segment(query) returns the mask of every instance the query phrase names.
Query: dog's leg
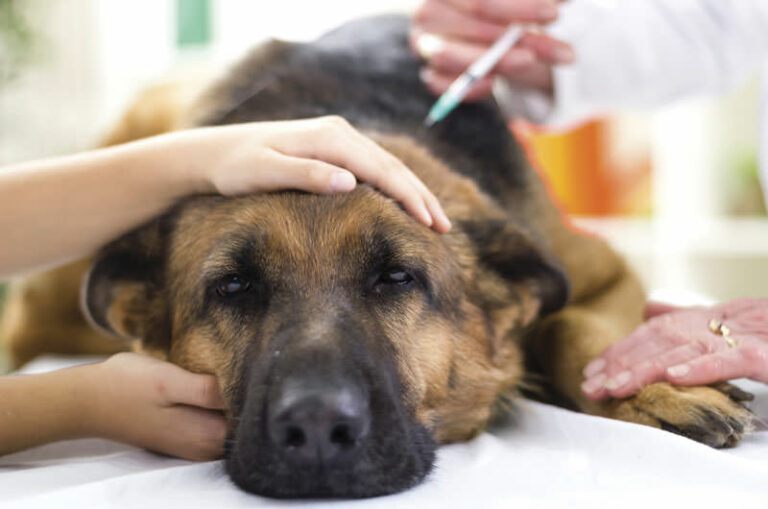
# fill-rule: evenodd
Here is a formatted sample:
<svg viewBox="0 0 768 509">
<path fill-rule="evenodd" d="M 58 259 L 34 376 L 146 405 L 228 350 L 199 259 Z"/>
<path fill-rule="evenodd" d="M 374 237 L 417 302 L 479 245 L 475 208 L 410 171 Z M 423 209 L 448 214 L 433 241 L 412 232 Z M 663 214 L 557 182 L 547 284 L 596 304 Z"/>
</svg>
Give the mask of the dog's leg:
<svg viewBox="0 0 768 509">
<path fill-rule="evenodd" d="M 67 354 L 110 354 L 126 349 L 125 345 L 98 332 L 88 325 L 80 312 L 78 291 L 81 278 L 88 265 L 88 261 L 80 261 L 57 269 L 16 280 L 10 285 L 5 307 L 0 324 L 0 336 L 9 355 L 12 367 L 17 368 L 43 353 Z"/>
<path fill-rule="evenodd" d="M 666 383 L 655 383 L 641 389 L 637 395 L 626 399 L 595 402 L 583 395 L 580 386 L 584 379 L 582 371 L 586 364 L 612 343 L 624 337 L 640 324 L 645 297 L 638 280 L 612 252 L 610 258 L 599 260 L 617 268 L 612 278 L 605 280 L 600 287 L 595 288 L 578 281 L 579 276 L 575 275 L 580 294 L 575 295 L 573 304 L 544 320 L 529 342 L 529 351 L 551 386 L 581 410 L 589 413 L 666 429 L 715 447 L 733 446 L 750 427 L 751 415 L 742 404 L 745 394 L 726 384 L 709 387 L 676 387 Z M 600 242 L 596 239 L 585 237 L 580 243 Z M 585 249 L 602 249 L 594 246 Z M 580 249 L 572 244 L 573 249 Z"/>
</svg>

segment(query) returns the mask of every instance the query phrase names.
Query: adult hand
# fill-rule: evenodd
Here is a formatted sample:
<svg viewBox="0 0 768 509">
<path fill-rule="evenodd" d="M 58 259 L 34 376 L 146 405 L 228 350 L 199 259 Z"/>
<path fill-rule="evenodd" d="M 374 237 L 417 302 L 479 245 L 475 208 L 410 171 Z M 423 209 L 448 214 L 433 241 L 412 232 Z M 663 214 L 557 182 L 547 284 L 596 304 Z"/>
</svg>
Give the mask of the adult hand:
<svg viewBox="0 0 768 509">
<path fill-rule="evenodd" d="M 440 232 L 447 232 L 451 226 L 437 199 L 427 188 L 401 161 L 357 130 L 341 117 L 328 116 L 304 120 L 251 123 L 183 131 L 174 134 L 182 144 L 191 148 L 204 179 L 203 186 L 225 195 L 232 195 L 292 188 L 318 193 L 349 192 L 356 186 L 356 178 L 374 185 L 403 204 L 406 210 L 424 224 Z"/>
<path fill-rule="evenodd" d="M 93 367 L 90 390 L 94 396 L 89 405 L 91 423 L 87 425 L 92 434 L 190 460 L 213 460 L 222 456 L 227 426 L 222 410 L 226 408 L 214 376 L 190 373 L 175 365 L 146 356 L 130 353 L 120 353 Z"/>
<path fill-rule="evenodd" d="M 562 0 L 425 0 L 415 13 L 410 38 L 411 47 L 427 61 L 421 78 L 435 94 L 442 94 L 459 75 L 488 49 L 506 30 L 511 23 L 519 23 L 546 25 L 558 17 L 558 5 Z M 539 32 L 529 31 L 513 48 L 508 51 L 488 76 L 476 82 L 467 97 L 470 101 L 491 95 L 493 77 L 499 75 L 505 78 L 513 85 L 550 92 L 552 88 L 551 66 L 555 64 L 568 64 L 574 60 L 573 51 L 569 45 Z"/>
<path fill-rule="evenodd" d="M 629 397 L 644 386 L 657 381 L 666 381 L 678 385 L 698 385 L 744 377 L 768 383 L 768 299 L 740 299 L 712 307 L 677 308 L 651 302 L 646 310 L 647 321 L 626 338 L 612 345 L 600 356 L 588 364 L 584 370 L 585 381 L 582 385 L 583 393 L 593 399 Z M 726 332 L 716 333 L 710 329 L 710 320 L 726 325 Z"/>
</svg>

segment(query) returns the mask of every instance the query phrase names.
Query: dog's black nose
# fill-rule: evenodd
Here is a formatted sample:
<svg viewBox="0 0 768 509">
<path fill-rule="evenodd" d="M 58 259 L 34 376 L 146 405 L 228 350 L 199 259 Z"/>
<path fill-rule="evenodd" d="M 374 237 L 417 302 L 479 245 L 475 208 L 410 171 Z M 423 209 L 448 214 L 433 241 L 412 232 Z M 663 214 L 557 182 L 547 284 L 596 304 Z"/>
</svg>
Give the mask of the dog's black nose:
<svg viewBox="0 0 768 509">
<path fill-rule="evenodd" d="M 367 397 L 352 383 L 327 385 L 322 383 L 311 383 L 294 380 L 289 380 L 284 383 L 279 395 L 270 402 L 268 425 L 270 439 L 273 445 L 286 460 L 307 465 L 328 466 L 342 462 L 354 460 L 369 431 L 371 418 Z"/>
</svg>

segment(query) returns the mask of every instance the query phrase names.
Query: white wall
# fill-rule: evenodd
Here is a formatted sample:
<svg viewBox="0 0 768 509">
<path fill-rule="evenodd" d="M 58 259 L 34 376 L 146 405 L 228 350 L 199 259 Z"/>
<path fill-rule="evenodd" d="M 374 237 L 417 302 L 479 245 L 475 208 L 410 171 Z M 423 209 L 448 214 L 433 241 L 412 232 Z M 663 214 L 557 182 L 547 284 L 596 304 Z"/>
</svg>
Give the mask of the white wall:
<svg viewBox="0 0 768 509">
<path fill-rule="evenodd" d="M 197 66 L 221 68 L 225 62 L 235 59 L 257 42 L 272 37 L 296 40 L 308 40 L 351 18 L 384 12 L 406 12 L 416 7 L 420 0 L 394 0 L 375 2 L 356 0 L 283 0 L 266 2 L 262 0 L 219 0 L 213 3 L 213 43 L 209 49 L 180 54 L 175 47 L 175 0 L 27 0 L 26 4 L 42 37 L 37 63 L 13 87 L 0 89 L 0 163 L 87 148 L 119 113 L 135 92 L 170 72 Z M 656 113 L 649 122 L 657 171 L 654 181 L 656 209 L 660 216 L 677 221 L 721 215 L 723 163 L 740 143 L 754 143 L 756 93 L 722 101 L 698 101 L 674 106 Z M 632 146 L 618 151 L 630 155 Z"/>
<path fill-rule="evenodd" d="M 347 20 L 373 14 L 391 12 L 408 12 L 419 4 L 419 0 L 390 0 L 386 1 L 338 0 L 309 1 L 305 0 L 281 0 L 270 2 L 268 8 L 263 2 L 248 0 L 219 0 L 215 5 L 215 37 L 218 51 L 223 55 L 235 56 L 257 41 L 272 37 L 300 41 L 310 40 Z"/>
<path fill-rule="evenodd" d="M 173 0 L 133 0 L 129 2 L 113 0 L 27 0 L 26 6 L 37 40 L 34 62 L 26 68 L 19 80 L 0 90 L 0 164 L 36 157 L 69 152 L 89 147 L 115 118 L 123 106 L 135 92 L 155 80 L 171 65 L 173 57 Z"/>
<path fill-rule="evenodd" d="M 416 0 L 367 1 L 363 0 L 274 0 L 217 0 L 213 12 L 213 45 L 207 49 L 180 54 L 175 47 L 175 0 L 26 0 L 26 5 L 42 39 L 36 61 L 12 87 L 0 88 L 0 164 L 89 148 L 137 91 L 173 71 L 196 66 L 221 68 L 224 62 L 236 58 L 257 42 L 270 37 L 307 41 L 348 19 L 381 12 L 408 11 L 420 3 Z M 718 101 L 692 101 L 656 112 L 637 124 L 639 138 L 650 134 L 656 170 L 654 178 L 655 204 L 660 220 L 637 229 L 625 223 L 608 232 L 641 267 L 648 267 L 646 281 L 655 286 L 663 285 L 713 291 L 704 281 L 708 274 L 735 281 L 734 277 L 691 264 L 691 253 L 708 253 L 714 249 L 728 248 L 725 254 L 717 252 L 713 259 L 754 260 L 768 276 L 763 254 L 743 251 L 756 245 L 752 237 L 762 235 L 763 223 L 737 227 L 739 234 L 731 238 L 729 226 L 715 220 L 722 215 L 723 179 L 728 177 L 723 168 L 730 157 L 754 144 L 758 92 L 753 88 Z M 632 143 L 617 148 L 617 154 L 632 157 Z M 752 268 L 750 277 L 755 278 L 759 270 Z M 734 289 L 726 295 L 736 295 L 742 290 Z M 725 267 L 720 260 L 711 267 Z"/>
<path fill-rule="evenodd" d="M 391 0 L 387 2 L 328 0 L 321 2 L 302 0 L 285 0 L 267 3 L 259 0 L 219 0 L 213 3 L 213 40 L 210 48 L 179 53 L 175 45 L 175 0 L 27 0 L 26 7 L 39 39 L 39 51 L 35 61 L 12 86 L 0 89 L 0 164 L 89 148 L 115 119 L 137 91 L 172 73 L 185 73 L 197 68 L 223 68 L 226 62 L 236 59 L 257 42 L 273 37 L 294 40 L 309 40 L 350 18 L 383 12 L 404 12 L 418 4 L 417 0 Z"/>
</svg>

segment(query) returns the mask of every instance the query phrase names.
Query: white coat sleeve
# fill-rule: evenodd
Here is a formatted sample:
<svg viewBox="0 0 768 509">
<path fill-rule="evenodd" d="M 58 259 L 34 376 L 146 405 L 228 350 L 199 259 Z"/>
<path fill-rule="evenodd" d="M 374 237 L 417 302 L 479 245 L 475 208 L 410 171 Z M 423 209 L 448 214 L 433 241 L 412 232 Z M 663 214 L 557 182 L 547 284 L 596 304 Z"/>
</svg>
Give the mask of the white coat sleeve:
<svg viewBox="0 0 768 509">
<path fill-rule="evenodd" d="M 560 18 L 548 32 L 572 44 L 576 55 L 576 64 L 556 68 L 554 72 L 554 93 L 552 97 L 515 89 L 504 83 L 497 83 L 497 98 L 512 113 L 522 114 L 539 123 L 560 126 L 610 110 L 658 106 L 682 97 L 722 93 L 741 83 L 768 58 L 768 0 L 571 0 L 563 5 Z"/>
</svg>

